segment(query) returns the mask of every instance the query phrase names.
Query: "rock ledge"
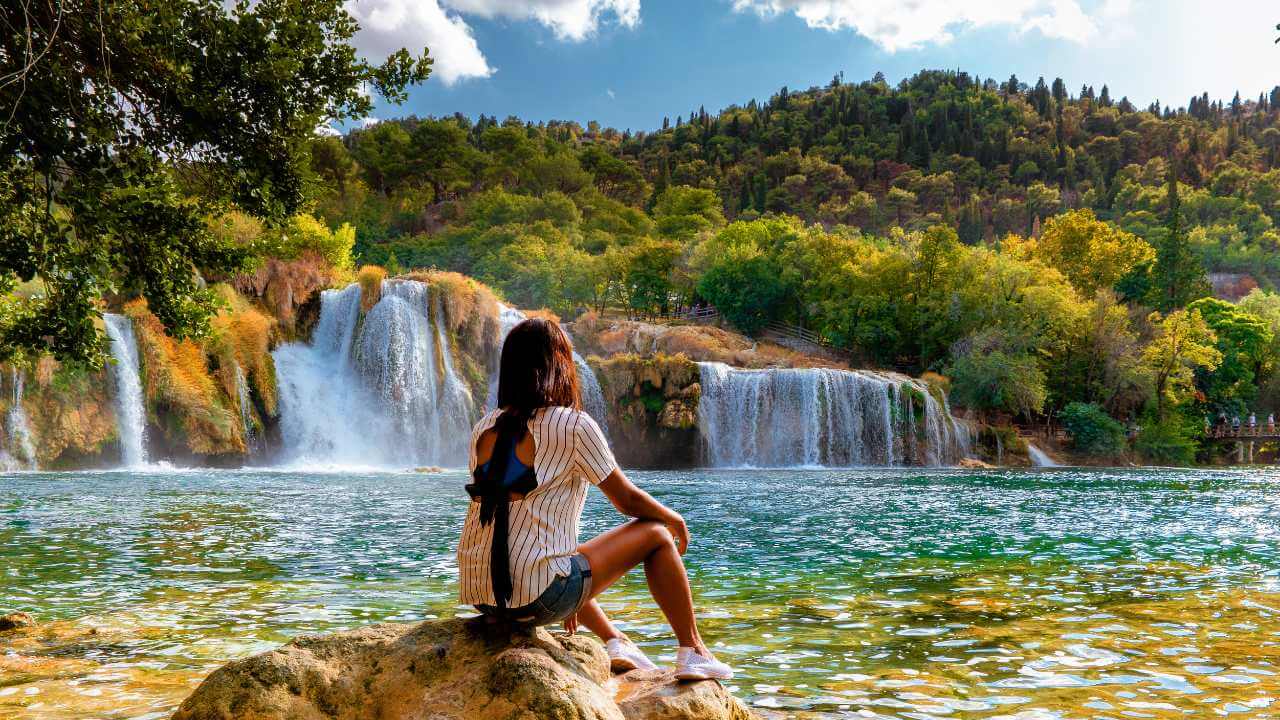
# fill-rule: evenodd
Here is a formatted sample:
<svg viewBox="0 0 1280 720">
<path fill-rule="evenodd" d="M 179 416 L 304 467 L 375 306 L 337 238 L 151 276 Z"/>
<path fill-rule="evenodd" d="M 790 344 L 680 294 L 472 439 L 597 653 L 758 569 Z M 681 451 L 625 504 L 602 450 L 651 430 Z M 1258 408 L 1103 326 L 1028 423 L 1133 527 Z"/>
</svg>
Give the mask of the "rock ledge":
<svg viewBox="0 0 1280 720">
<path fill-rule="evenodd" d="M 597 641 L 583 636 L 552 635 L 544 629 L 519 630 L 474 619 L 386 624 L 322 636 L 304 636 L 268 653 L 229 663 L 210 674 L 173 716 L 173 720 L 443 720 L 748 720 L 754 716 L 716 682 L 677 683 L 667 674 L 633 672 L 624 677 L 611 677 L 607 655 Z"/>
</svg>

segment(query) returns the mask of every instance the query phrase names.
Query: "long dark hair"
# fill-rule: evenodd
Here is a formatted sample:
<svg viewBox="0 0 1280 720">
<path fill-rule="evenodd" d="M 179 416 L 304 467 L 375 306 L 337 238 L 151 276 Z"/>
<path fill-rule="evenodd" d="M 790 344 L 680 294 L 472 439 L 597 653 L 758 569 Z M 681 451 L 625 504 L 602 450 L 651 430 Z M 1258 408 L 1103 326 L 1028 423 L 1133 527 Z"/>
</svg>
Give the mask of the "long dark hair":
<svg viewBox="0 0 1280 720">
<path fill-rule="evenodd" d="M 526 422 L 538 408 L 552 406 L 564 406 L 581 410 L 579 381 L 573 357 L 572 343 L 557 323 L 539 318 L 530 318 L 521 322 L 510 331 L 504 342 L 501 354 L 497 403 L 504 411 L 498 422 L 504 428 L 514 431 L 517 437 L 523 437 Z"/>
</svg>

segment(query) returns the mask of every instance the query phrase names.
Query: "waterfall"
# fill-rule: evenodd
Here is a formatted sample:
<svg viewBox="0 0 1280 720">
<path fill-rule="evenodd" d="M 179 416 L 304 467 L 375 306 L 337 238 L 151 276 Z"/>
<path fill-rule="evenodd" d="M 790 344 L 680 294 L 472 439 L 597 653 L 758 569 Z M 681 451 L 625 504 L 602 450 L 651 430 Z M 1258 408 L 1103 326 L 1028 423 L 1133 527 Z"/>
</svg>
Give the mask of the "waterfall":
<svg viewBox="0 0 1280 720">
<path fill-rule="evenodd" d="M 322 292 L 320 319 L 310 344 L 294 343 L 281 346 L 274 353 L 279 390 L 284 461 L 303 466 L 367 466 L 460 465 L 466 462 L 470 426 L 478 412 L 469 387 L 458 376 L 439 301 L 432 300 L 429 286 L 419 281 L 394 279 L 383 281 L 380 300 L 362 319 L 359 312 L 361 295 L 359 285 Z"/>
<path fill-rule="evenodd" d="M 607 407 L 601 387 L 590 366 L 575 350 L 573 357 L 578 370 L 580 386 L 580 396 L 584 410 L 595 420 L 607 437 L 609 432 L 607 421 Z"/>
<path fill-rule="evenodd" d="M 29 470 L 37 470 L 37 456 L 29 425 L 27 414 L 23 405 L 25 375 L 15 367 L 11 373 L 11 402 L 6 418 L 7 447 L 0 447 L 0 471 Z"/>
<path fill-rule="evenodd" d="M 699 425 L 710 466 L 844 466 L 919 464 L 938 465 L 958 460 L 957 424 L 924 383 L 892 373 L 827 369 L 779 369 L 753 370 L 735 369 L 721 363 L 699 363 L 702 395 L 699 405 Z"/>
<path fill-rule="evenodd" d="M 1028 440 L 1027 444 L 1028 454 L 1033 466 L 1038 467 L 1059 467 L 1060 465 L 1055 461 L 1045 452 Z"/>
<path fill-rule="evenodd" d="M 115 407 L 120 441 L 122 465 L 126 467 L 138 467 L 146 464 L 145 437 L 146 414 L 140 377 L 139 355 L 131 321 L 126 317 L 117 314 L 105 313 L 104 320 L 114 361 L 111 371 L 115 393 Z"/>
<path fill-rule="evenodd" d="M 246 378 L 239 363 L 234 363 L 234 369 L 235 373 L 234 377 L 239 411 L 243 429 L 247 454 L 252 455 L 257 450 L 258 446 L 256 433 L 253 420 L 249 389 Z"/>
</svg>

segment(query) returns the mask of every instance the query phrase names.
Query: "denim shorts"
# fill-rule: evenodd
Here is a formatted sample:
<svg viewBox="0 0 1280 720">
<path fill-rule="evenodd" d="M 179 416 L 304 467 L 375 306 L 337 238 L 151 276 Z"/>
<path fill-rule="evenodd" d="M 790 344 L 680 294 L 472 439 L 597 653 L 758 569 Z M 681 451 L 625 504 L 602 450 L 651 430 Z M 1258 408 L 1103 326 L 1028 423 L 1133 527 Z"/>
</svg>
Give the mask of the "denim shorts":
<svg viewBox="0 0 1280 720">
<path fill-rule="evenodd" d="M 584 555 L 578 554 L 571 557 L 571 568 L 569 576 L 557 575 L 549 586 L 532 602 L 522 607 L 502 609 L 494 606 L 481 604 L 474 606 L 483 614 L 523 625 L 540 626 L 560 622 L 577 613 L 591 596 L 592 578 L 589 564 Z"/>
</svg>

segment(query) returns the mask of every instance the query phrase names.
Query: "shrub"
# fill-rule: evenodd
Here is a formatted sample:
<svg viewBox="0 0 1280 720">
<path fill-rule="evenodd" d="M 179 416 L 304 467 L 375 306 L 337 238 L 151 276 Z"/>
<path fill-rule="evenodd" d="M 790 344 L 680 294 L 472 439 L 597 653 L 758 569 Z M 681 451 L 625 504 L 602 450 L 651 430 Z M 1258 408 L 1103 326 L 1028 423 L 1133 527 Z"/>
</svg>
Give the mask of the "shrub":
<svg viewBox="0 0 1280 720">
<path fill-rule="evenodd" d="M 1114 456 L 1123 452 L 1126 444 L 1124 427 L 1097 405 L 1093 403 L 1071 402 L 1059 414 L 1059 419 L 1071 437 L 1074 448 L 1079 452 L 1091 455 L 1104 456 Z"/>
<path fill-rule="evenodd" d="M 1189 424 L 1176 415 L 1164 421 L 1157 422 L 1153 420 L 1150 424 L 1143 427 L 1135 442 L 1135 448 L 1148 462 L 1166 465 L 1189 465 L 1194 463 L 1198 445 Z"/>
<path fill-rule="evenodd" d="M 276 253 L 279 258 L 291 260 L 298 258 L 309 251 L 320 255 L 335 269 L 341 271 L 351 269 L 353 264 L 351 252 L 355 241 L 355 230 L 350 224 L 344 224 L 335 231 L 331 231 L 324 223 L 309 215 L 295 215 L 282 232 Z"/>
</svg>

